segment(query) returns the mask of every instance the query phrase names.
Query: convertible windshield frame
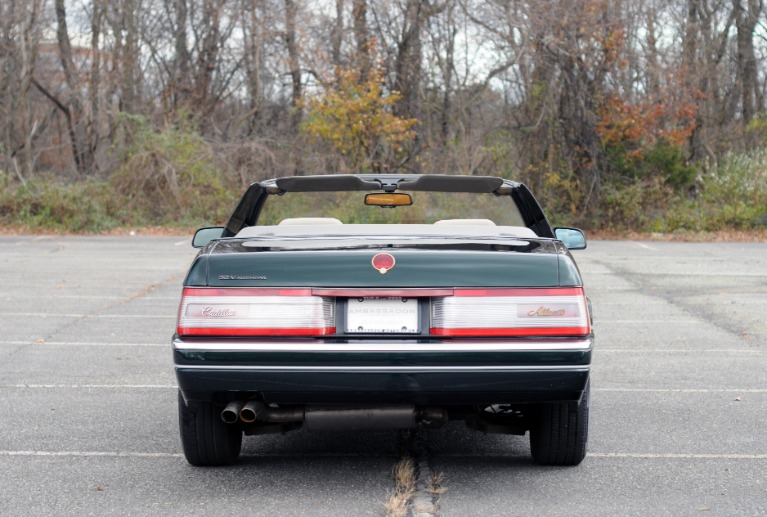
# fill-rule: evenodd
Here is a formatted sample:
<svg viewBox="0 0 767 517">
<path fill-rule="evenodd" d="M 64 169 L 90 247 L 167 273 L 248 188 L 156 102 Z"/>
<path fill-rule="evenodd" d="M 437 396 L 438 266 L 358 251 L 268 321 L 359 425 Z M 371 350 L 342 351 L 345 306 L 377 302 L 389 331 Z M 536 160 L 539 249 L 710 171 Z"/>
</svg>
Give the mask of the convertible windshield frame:
<svg viewBox="0 0 767 517">
<path fill-rule="evenodd" d="M 226 224 L 222 237 L 233 237 L 244 227 L 257 225 L 261 211 L 266 201 L 270 196 L 284 194 L 288 192 L 379 191 L 387 192 L 408 191 L 467 193 L 490 193 L 500 196 L 510 196 L 522 216 L 524 226 L 530 228 L 539 236 L 553 239 L 554 233 L 540 206 L 529 190 L 524 184 L 507 179 L 487 176 L 469 176 L 438 174 L 331 174 L 323 175 L 288 177 L 265 180 L 251 184 L 234 209 Z"/>
</svg>

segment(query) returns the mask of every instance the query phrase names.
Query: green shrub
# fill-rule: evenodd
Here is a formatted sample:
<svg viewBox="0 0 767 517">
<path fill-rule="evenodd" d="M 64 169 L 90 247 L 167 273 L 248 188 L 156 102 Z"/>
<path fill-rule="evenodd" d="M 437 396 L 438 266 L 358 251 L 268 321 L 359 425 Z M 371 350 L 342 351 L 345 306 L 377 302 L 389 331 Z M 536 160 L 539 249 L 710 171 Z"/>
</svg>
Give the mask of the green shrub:
<svg viewBox="0 0 767 517">
<path fill-rule="evenodd" d="M 722 158 L 717 166 L 713 167 L 698 180 L 698 195 L 693 197 L 679 193 L 669 207 L 656 217 L 647 229 L 660 232 L 706 232 L 726 230 L 748 230 L 767 223 L 767 151 L 737 154 L 729 153 Z"/>
<path fill-rule="evenodd" d="M 620 231 L 628 229 L 642 231 L 648 231 L 655 220 L 666 211 L 671 202 L 672 196 L 672 190 L 661 180 L 656 178 L 655 180 L 636 180 L 632 182 L 610 183 L 603 187 L 598 210 L 598 216 L 594 225 L 604 229 Z"/>
<path fill-rule="evenodd" d="M 717 166 L 702 177 L 700 202 L 708 222 L 709 229 L 749 229 L 764 223 L 764 218 L 767 214 L 767 150 L 763 149 L 754 152 L 738 154 L 729 153 L 722 158 Z"/>
<path fill-rule="evenodd" d="M 70 182 L 44 175 L 31 178 L 23 186 L 13 176 L 0 174 L 0 224 L 45 231 L 82 233 L 97 233 L 117 227 L 155 225 L 178 227 L 224 222 L 240 189 L 226 187 L 223 173 L 203 139 L 193 131 L 181 128 L 171 128 L 158 133 L 150 129 L 142 119 L 131 120 L 132 143 L 112 178 L 105 180 L 92 179 Z M 627 230 L 670 233 L 745 230 L 767 225 L 767 149 L 748 153 L 728 154 L 698 179 L 695 190 L 674 188 L 666 177 L 634 178 L 615 176 L 605 178 L 588 219 L 578 219 L 579 191 L 573 175 L 566 172 L 544 174 L 545 181 L 535 193 L 553 224 L 581 224 L 590 229 Z M 295 214 L 298 206 L 309 215 L 315 212 L 335 216 L 348 222 L 410 222 L 443 218 L 471 217 L 472 202 L 448 204 L 437 195 L 409 209 L 390 210 L 362 206 L 355 193 L 354 200 L 341 193 L 330 199 L 318 195 L 290 196 L 294 203 L 282 207 L 276 202 L 266 216 L 276 221 Z"/>
<path fill-rule="evenodd" d="M 231 189 L 227 189 L 224 180 L 224 174 L 211 148 L 197 132 L 189 127 L 169 127 L 160 132 L 155 131 L 143 117 L 131 116 L 124 119 L 132 142 L 121 158 L 121 164 L 110 179 L 115 201 L 120 204 L 116 208 L 122 219 L 137 221 L 147 224 L 166 224 L 170 222 L 187 223 L 221 221 L 229 215 L 233 202 Z"/>
<path fill-rule="evenodd" d="M 687 163 L 681 148 L 662 141 L 638 154 L 633 154 L 624 147 L 620 146 L 610 146 L 605 149 L 605 156 L 611 177 L 620 177 L 630 181 L 647 181 L 654 182 L 658 180 L 678 191 L 682 191 L 692 186 L 695 180 L 697 172 L 695 167 Z"/>
<path fill-rule="evenodd" d="M 670 145 L 666 143 L 660 143 L 646 152 L 642 163 L 642 167 L 645 177 L 662 178 L 665 184 L 673 188 L 677 191 L 682 191 L 691 187 L 695 180 L 697 172 L 696 168 L 687 163 L 680 147 Z"/>
<path fill-rule="evenodd" d="M 702 177 L 704 192 L 704 199 L 717 202 L 734 203 L 742 201 L 755 202 L 764 201 L 767 194 L 767 149 L 760 150 L 742 154 L 728 153 L 720 160 L 719 164 Z"/>
<path fill-rule="evenodd" d="M 38 177 L 27 181 L 25 186 L 6 179 L 1 181 L 2 187 L 0 194 L 0 222 L 6 225 L 26 227 L 32 230 L 44 230 L 58 232 L 91 233 L 101 232 L 117 226 L 119 222 L 109 210 L 111 195 L 108 184 L 104 181 L 93 180 L 65 183 L 52 177 Z"/>
</svg>

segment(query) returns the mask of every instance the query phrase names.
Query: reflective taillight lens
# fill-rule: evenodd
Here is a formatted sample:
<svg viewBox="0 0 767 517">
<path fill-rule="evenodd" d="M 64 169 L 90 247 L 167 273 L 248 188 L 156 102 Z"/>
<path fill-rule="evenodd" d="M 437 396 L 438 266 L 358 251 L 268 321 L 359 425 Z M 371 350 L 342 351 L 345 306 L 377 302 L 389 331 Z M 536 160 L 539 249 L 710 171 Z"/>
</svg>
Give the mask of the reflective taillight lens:
<svg viewBox="0 0 767 517">
<path fill-rule="evenodd" d="M 570 336 L 590 334 L 590 325 L 585 296 L 581 288 L 542 288 L 538 289 L 455 289 L 453 296 L 432 299 L 432 324 L 431 333 L 435 335 L 462 337 L 541 336 Z"/>
<path fill-rule="evenodd" d="M 333 298 L 313 296 L 310 289 L 186 288 L 183 294 L 179 311 L 177 334 L 184 336 L 319 336 L 335 333 Z"/>
</svg>

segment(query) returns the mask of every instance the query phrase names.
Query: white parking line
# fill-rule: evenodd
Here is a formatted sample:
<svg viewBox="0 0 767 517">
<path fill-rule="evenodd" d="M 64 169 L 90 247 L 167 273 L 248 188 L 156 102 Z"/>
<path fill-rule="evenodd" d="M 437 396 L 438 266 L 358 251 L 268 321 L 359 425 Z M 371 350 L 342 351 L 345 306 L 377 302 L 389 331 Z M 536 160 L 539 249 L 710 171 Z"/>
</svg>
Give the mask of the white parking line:
<svg viewBox="0 0 767 517">
<path fill-rule="evenodd" d="M 701 320 L 675 320 L 671 319 L 653 320 L 649 319 L 633 320 L 619 320 L 599 319 L 594 322 L 595 327 L 601 324 L 676 324 L 700 324 Z"/>
<path fill-rule="evenodd" d="M 156 453 L 134 452 L 93 451 L 8 451 L 0 450 L 0 456 L 23 456 L 46 457 L 121 457 L 144 458 L 180 458 L 184 455 L 177 453 Z"/>
<path fill-rule="evenodd" d="M 170 384 L 127 384 L 123 385 L 105 384 L 20 384 L 2 384 L 0 388 L 29 389 L 177 389 L 178 386 Z"/>
<path fill-rule="evenodd" d="M 153 315 L 145 315 L 141 314 L 135 315 L 121 315 L 99 314 L 67 313 L 45 313 L 23 312 L 13 313 L 5 312 L 0 315 L 0 317 L 35 317 L 42 318 L 55 317 L 78 318 L 124 318 L 129 319 L 133 318 L 140 319 L 174 319 L 177 317 L 173 314 Z"/>
<path fill-rule="evenodd" d="M 50 294 L 48 290 L 45 293 L 46 298 L 53 299 L 95 300 L 124 300 L 130 295 L 68 295 Z M 146 295 L 140 299 L 132 300 L 133 303 L 145 301 L 162 300 L 172 300 L 179 301 L 180 297 L 178 296 L 168 296 Z M 13 293 L 13 300 L 23 300 L 28 299 L 35 300 L 39 300 L 42 294 L 32 293 Z"/>
<path fill-rule="evenodd" d="M 652 251 L 659 251 L 658 248 L 639 242 L 634 242 L 636 245 L 644 249 L 646 249 Z"/>
<path fill-rule="evenodd" d="M 64 299 L 87 300 L 91 299 L 94 300 L 120 300 L 125 299 L 125 296 L 121 296 L 115 295 L 111 296 L 105 295 L 50 295 L 46 294 L 46 297 L 52 299 Z M 16 300 L 27 299 L 39 300 L 40 295 L 36 294 L 27 295 L 21 294 L 14 294 L 13 298 Z"/>
<path fill-rule="evenodd" d="M 735 389 L 731 388 L 719 389 L 707 389 L 685 388 L 592 388 L 593 391 L 602 392 L 621 392 L 654 393 L 735 393 L 739 394 L 744 393 L 767 393 L 767 389 Z"/>
<path fill-rule="evenodd" d="M 749 349 L 699 349 L 695 348 L 683 349 L 647 349 L 643 348 L 627 349 L 606 349 L 596 348 L 595 353 L 637 353 L 646 354 L 650 353 L 654 354 L 659 353 L 688 353 L 701 354 L 706 353 L 725 354 L 729 353 L 740 354 L 764 354 L 765 352 L 761 350 Z"/>
<path fill-rule="evenodd" d="M 136 343 L 116 342 L 116 343 L 100 341 L 101 342 L 74 342 L 52 341 L 0 341 L 0 345 L 11 345 L 18 346 L 23 345 L 46 346 L 90 346 L 113 347 L 171 347 L 170 342 L 166 343 Z"/>
<path fill-rule="evenodd" d="M 158 459 L 183 457 L 181 453 L 105 451 L 34 451 L 24 450 L 20 451 L 0 450 L 0 456 L 13 457 L 80 457 L 84 458 L 97 457 L 130 458 L 154 458 Z M 658 453 L 595 452 L 588 452 L 586 458 L 611 459 L 699 459 L 722 460 L 767 460 L 767 454 L 740 454 Z M 312 457 L 346 457 L 369 456 L 365 454 L 353 453 L 303 453 L 297 454 L 242 454 L 243 457 L 295 458 Z M 436 453 L 435 457 L 448 458 L 528 458 L 528 455 L 514 454 L 481 453 L 477 454 L 452 453 Z"/>
<path fill-rule="evenodd" d="M 177 316 L 175 314 L 157 315 L 147 315 L 141 314 L 131 315 L 93 314 L 91 315 L 87 315 L 88 318 L 106 318 L 129 319 L 161 319 L 176 320 Z"/>
<path fill-rule="evenodd" d="M 610 459 L 702 459 L 727 460 L 763 460 L 767 459 L 767 454 L 734 454 L 724 453 L 720 454 L 702 453 L 639 453 L 617 452 L 594 452 L 588 451 L 586 457 L 587 461 L 589 458 Z M 523 454 L 501 454 L 490 452 L 486 453 L 440 453 L 434 455 L 442 458 L 529 458 L 529 455 Z"/>
<path fill-rule="evenodd" d="M 596 453 L 588 452 L 586 457 L 601 458 L 621 458 L 644 459 L 749 459 L 767 459 L 767 454 L 699 454 L 669 453 L 665 454 L 649 453 Z"/>
</svg>

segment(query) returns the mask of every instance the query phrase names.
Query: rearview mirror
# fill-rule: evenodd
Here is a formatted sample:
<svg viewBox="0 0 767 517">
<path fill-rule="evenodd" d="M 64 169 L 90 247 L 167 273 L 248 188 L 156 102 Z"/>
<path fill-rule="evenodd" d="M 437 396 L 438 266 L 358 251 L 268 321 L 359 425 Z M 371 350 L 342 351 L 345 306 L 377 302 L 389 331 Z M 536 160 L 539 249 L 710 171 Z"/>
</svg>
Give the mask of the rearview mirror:
<svg viewBox="0 0 767 517">
<path fill-rule="evenodd" d="M 387 207 L 404 206 L 408 206 L 412 205 L 412 199 L 409 194 L 399 193 L 374 193 L 365 195 L 365 205 Z"/>
<path fill-rule="evenodd" d="M 574 228 L 559 227 L 554 229 L 556 238 L 563 242 L 566 247 L 571 250 L 576 250 L 585 249 L 587 246 L 586 238 L 584 234 L 581 230 Z"/>
<path fill-rule="evenodd" d="M 203 248 L 210 242 L 213 240 L 218 239 L 223 235 L 224 229 L 223 227 L 204 227 L 206 228 L 201 228 L 196 231 L 192 241 L 192 246 L 195 248 Z"/>
</svg>

